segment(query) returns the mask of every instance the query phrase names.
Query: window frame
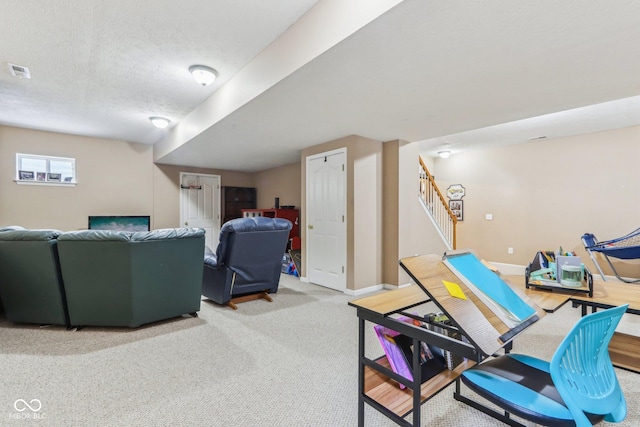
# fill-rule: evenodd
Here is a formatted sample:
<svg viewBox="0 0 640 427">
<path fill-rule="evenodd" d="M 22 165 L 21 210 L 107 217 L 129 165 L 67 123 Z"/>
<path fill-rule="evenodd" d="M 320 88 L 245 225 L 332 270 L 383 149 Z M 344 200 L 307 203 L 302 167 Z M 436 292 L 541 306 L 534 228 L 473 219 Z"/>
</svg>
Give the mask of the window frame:
<svg viewBox="0 0 640 427">
<path fill-rule="evenodd" d="M 76 163 L 76 159 L 67 157 L 52 156 L 20 153 L 16 153 L 16 164 L 14 180 L 17 184 L 36 185 L 63 186 L 74 186 L 77 184 Z M 45 161 L 46 167 L 46 178 L 42 180 L 37 179 L 37 174 L 43 171 L 27 171 L 34 174 L 32 179 L 21 179 L 20 172 L 26 170 L 20 168 L 20 167 L 24 159 L 29 159 L 39 161 Z M 49 181 L 49 175 L 51 172 L 51 162 L 67 162 L 71 164 L 72 176 L 72 181 Z"/>
</svg>

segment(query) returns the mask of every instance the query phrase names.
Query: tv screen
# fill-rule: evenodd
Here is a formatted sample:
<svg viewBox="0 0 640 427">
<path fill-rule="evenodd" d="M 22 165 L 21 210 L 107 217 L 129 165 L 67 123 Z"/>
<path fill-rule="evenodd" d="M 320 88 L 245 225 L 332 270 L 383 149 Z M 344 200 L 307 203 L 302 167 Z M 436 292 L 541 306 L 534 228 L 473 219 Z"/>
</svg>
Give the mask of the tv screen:
<svg viewBox="0 0 640 427">
<path fill-rule="evenodd" d="M 150 231 L 150 216 L 89 216 L 88 223 L 88 228 L 91 230 L 105 230 L 128 231 Z"/>
</svg>

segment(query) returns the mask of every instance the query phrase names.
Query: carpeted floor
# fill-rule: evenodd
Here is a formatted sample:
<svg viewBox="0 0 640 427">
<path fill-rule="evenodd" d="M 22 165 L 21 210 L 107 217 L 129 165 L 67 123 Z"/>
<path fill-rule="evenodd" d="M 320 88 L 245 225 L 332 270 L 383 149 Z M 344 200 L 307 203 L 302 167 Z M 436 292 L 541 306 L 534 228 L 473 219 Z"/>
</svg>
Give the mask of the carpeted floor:
<svg viewBox="0 0 640 427">
<path fill-rule="evenodd" d="M 69 331 L 61 327 L 42 327 L 9 324 L 0 313 L 0 425 L 94 426 L 357 426 L 357 318 L 355 310 L 346 303 L 354 298 L 331 290 L 301 282 L 293 276 L 283 275 L 280 288 L 272 303 L 261 300 L 240 304 L 237 312 L 204 300 L 198 318 L 181 318 L 133 329 L 85 328 L 79 331 Z M 514 351 L 548 358 L 562 337 L 579 317 L 579 310 L 566 305 L 556 313 L 545 317 L 516 341 Z M 452 399 L 453 388 L 449 387 L 422 406 L 422 425 L 435 427 L 458 426 L 494 426 L 500 423 Z M 619 370 L 618 374 L 627 398 L 629 414 L 622 426 L 640 426 L 640 375 Z M 365 407 L 365 426 L 391 426 L 396 425 L 371 408 Z M 372 330 L 367 339 L 367 353 L 372 356 L 381 355 L 382 351 Z M 640 316 L 626 315 L 621 327 L 637 331 Z M 19 399 L 30 402 L 37 398 L 41 405 L 39 412 L 29 411 Z"/>
</svg>

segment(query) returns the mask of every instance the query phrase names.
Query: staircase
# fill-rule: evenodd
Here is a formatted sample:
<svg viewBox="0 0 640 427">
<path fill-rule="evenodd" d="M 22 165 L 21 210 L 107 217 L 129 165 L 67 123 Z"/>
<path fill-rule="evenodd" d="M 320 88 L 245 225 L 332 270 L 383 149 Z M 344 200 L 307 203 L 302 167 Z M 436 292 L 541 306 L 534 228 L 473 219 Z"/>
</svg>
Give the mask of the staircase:
<svg viewBox="0 0 640 427">
<path fill-rule="evenodd" d="M 421 158 L 419 160 L 419 178 L 420 182 L 419 189 L 419 197 L 427 213 L 449 250 L 456 250 L 456 229 L 457 219 L 453 213 L 449 208 L 448 204 L 437 186 L 433 177 L 428 170 Z"/>
</svg>

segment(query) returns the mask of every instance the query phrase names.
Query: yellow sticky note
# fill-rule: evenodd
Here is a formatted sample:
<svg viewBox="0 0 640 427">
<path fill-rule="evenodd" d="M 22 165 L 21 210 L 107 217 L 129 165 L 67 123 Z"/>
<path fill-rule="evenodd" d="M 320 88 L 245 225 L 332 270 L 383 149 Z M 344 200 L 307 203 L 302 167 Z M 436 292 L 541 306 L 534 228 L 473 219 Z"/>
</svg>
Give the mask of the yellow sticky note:
<svg viewBox="0 0 640 427">
<path fill-rule="evenodd" d="M 443 279 L 443 283 L 447 289 L 451 296 L 462 299 L 466 300 L 467 298 L 466 296 L 458 284 L 444 280 Z"/>
</svg>

